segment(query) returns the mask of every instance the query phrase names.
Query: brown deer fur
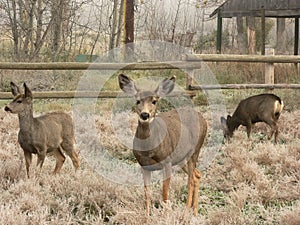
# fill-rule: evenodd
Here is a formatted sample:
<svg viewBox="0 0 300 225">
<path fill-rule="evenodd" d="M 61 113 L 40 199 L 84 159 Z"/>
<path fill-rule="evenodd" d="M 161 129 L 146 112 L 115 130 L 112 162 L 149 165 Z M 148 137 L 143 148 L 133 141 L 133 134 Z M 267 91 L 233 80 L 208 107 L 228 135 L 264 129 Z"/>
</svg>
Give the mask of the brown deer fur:
<svg viewBox="0 0 300 225">
<path fill-rule="evenodd" d="M 246 126 L 247 130 L 247 135 L 249 139 L 250 137 L 252 125 L 258 122 L 264 122 L 270 126 L 271 130 L 270 134 L 268 138 L 271 139 L 274 133 L 275 144 L 276 142 L 277 144 L 278 128 L 277 122 L 282 111 L 284 105 L 282 100 L 277 96 L 273 94 L 262 94 L 258 95 L 252 96 L 245 99 L 240 102 L 232 116 L 228 115 L 227 118 L 221 117 L 221 122 L 225 138 L 229 139 L 233 136 L 233 132 L 241 125 Z"/>
<path fill-rule="evenodd" d="M 150 212 L 150 197 L 149 190 L 151 175 L 151 171 L 158 170 L 163 170 L 163 200 L 167 202 L 168 198 L 169 186 L 172 166 L 176 165 L 180 165 L 184 171 L 188 174 L 188 192 L 187 209 L 193 206 L 194 214 L 197 214 L 198 202 L 198 191 L 200 184 L 201 173 L 196 167 L 197 160 L 207 132 L 207 123 L 201 114 L 192 109 L 185 108 L 168 111 L 157 114 L 157 106 L 156 104 L 160 97 L 163 97 L 168 94 L 173 90 L 175 83 L 175 77 L 168 79 L 164 79 L 159 85 L 155 91 L 141 91 L 137 89 L 132 79 L 120 73 L 119 78 L 119 86 L 124 92 L 135 97 L 137 101 L 136 110 L 138 117 L 138 126 L 136 130 L 133 146 L 133 152 L 138 162 L 141 166 L 142 170 L 145 188 L 146 208 L 147 216 Z"/>
<path fill-rule="evenodd" d="M 5 111 L 18 114 L 19 120 L 19 126 L 20 128 L 18 136 L 18 141 L 24 152 L 27 175 L 29 178 L 29 169 L 32 159 L 32 154 L 37 154 L 37 164 L 42 168 L 46 154 L 52 152 L 56 160 L 56 166 L 54 170 L 55 174 L 59 172 L 65 160 L 64 151 L 71 159 L 75 168 L 79 168 L 78 156 L 74 148 L 75 141 L 72 120 L 71 116 L 62 112 L 54 112 L 38 117 L 33 117 L 32 93 L 25 83 L 24 84 L 25 93 L 21 94 L 18 86 L 11 82 L 11 88 L 15 99 L 5 107 Z"/>
</svg>

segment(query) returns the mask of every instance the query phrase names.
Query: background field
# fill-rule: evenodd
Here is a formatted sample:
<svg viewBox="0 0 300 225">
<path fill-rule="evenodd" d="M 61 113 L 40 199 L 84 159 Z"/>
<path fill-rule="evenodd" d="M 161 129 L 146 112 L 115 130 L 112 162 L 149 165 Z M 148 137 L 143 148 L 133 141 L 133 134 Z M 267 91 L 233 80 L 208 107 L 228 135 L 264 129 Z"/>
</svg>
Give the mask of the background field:
<svg viewBox="0 0 300 225">
<path fill-rule="evenodd" d="M 199 197 L 199 215 L 184 214 L 187 195 L 187 176 L 179 170 L 171 179 L 171 195 L 169 204 L 162 203 L 160 182 L 154 182 L 152 186 L 152 215 L 147 220 L 145 216 L 143 186 L 120 185 L 101 175 L 88 164 L 79 143 L 77 143 L 82 167 L 75 173 L 70 158 L 67 159 L 59 175 L 55 176 L 51 175 L 55 164 L 54 157 L 48 156 L 41 172 L 32 166 L 30 180 L 26 176 L 23 152 L 17 142 L 18 120 L 17 115 L 12 115 L 0 110 L 0 139 L 1 143 L 0 154 L 0 224 L 144 224 L 282 224 L 293 225 L 300 224 L 300 115 L 300 90 L 274 90 L 273 92 L 281 97 L 285 103 L 285 108 L 279 122 L 280 135 L 278 144 L 274 146 L 274 142 L 266 139 L 269 128 L 264 124 L 257 124 L 252 132 L 253 141 L 247 140 L 245 129 L 241 127 L 235 134 L 231 142 L 223 144 L 210 167 L 203 172 Z M 36 72 L 8 72 L 2 75 L 1 83 L 2 90 L 9 91 L 9 80 L 17 81 L 20 85 L 25 80 L 35 91 L 64 90 L 76 90 L 76 85 L 81 76 L 81 73 L 65 72 L 59 74 L 47 72 L 50 76 Z M 98 137 L 115 159 L 137 165 L 130 149 L 119 143 L 112 125 L 113 116 L 111 112 L 115 99 L 101 99 L 97 101 L 95 121 Z M 239 66 L 231 64 L 220 65 L 212 68 L 220 83 L 259 83 L 263 78 L 260 65 L 242 70 L 243 76 L 239 76 Z M 35 116 L 51 111 L 63 110 L 72 113 L 73 99 L 45 100 L 34 100 Z M 223 92 L 228 113 L 232 113 L 240 100 L 251 95 L 264 92 L 264 90 L 224 90 Z M 117 119 L 126 119 L 133 134 L 136 126 L 136 116 L 130 109 L 133 101 L 128 100 L 117 114 Z M 276 81 L 283 83 L 299 82 L 299 76 L 289 67 L 276 74 Z M 201 111 L 210 124 L 211 120 L 209 111 L 204 95 L 200 92 L 194 99 L 197 110 Z M 118 90 L 115 76 L 104 87 L 108 90 Z M 185 80 L 183 74 L 177 74 L 177 82 L 183 86 Z M 168 110 L 169 105 L 163 102 L 160 106 L 160 110 Z M 131 71 L 131 77 L 137 78 L 142 75 Z M 82 135 L 89 141 L 89 136 L 82 130 Z M 172 72 L 168 71 L 163 74 L 158 75 L 169 76 Z M 9 101 L 0 101 L 1 108 Z M 121 172 L 118 176 L 124 176 Z"/>
</svg>

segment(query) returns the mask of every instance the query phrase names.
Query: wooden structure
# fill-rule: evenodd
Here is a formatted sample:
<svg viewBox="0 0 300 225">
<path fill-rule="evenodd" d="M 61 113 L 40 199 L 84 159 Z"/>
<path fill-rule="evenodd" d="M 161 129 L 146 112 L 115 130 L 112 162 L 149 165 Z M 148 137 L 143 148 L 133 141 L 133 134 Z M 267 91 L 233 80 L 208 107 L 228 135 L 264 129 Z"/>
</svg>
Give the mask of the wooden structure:
<svg viewBox="0 0 300 225">
<path fill-rule="evenodd" d="M 183 69 L 192 71 L 201 68 L 204 62 L 233 62 L 268 63 L 273 65 L 275 63 L 300 63 L 300 56 L 271 56 L 249 55 L 241 55 L 209 54 L 194 54 L 192 55 L 184 55 L 181 61 L 157 62 L 125 63 L 84 63 L 68 62 L 46 63 L 12 63 L 0 62 L 0 70 L 101 70 L 151 70 L 175 69 L 179 70 Z M 284 83 L 280 84 L 274 84 L 274 76 L 272 81 L 266 79 L 265 83 L 259 84 L 233 84 L 193 85 L 191 76 L 187 76 L 186 83 L 186 90 L 185 94 L 189 96 L 193 96 L 196 90 L 205 89 L 272 89 L 300 89 L 300 84 L 296 83 L 294 84 L 288 84 Z M 118 92 L 114 91 L 103 91 L 99 92 L 87 91 L 82 92 L 70 91 L 53 91 L 49 92 L 34 92 L 34 98 L 110 98 L 114 98 L 118 96 Z M 11 99 L 12 97 L 11 92 L 0 92 L 0 99 Z M 270 77 L 270 74 L 265 74 L 266 78 Z M 173 92 L 175 96 L 179 93 Z"/>
<path fill-rule="evenodd" d="M 261 52 L 263 56 L 265 53 L 265 17 L 282 18 L 295 18 L 294 55 L 298 55 L 299 41 L 299 28 L 300 6 L 300 0 L 227 0 L 210 15 L 211 18 L 217 15 L 217 53 L 221 53 L 222 24 L 222 18 L 241 17 L 249 16 L 261 18 L 262 40 L 262 47 Z"/>
</svg>

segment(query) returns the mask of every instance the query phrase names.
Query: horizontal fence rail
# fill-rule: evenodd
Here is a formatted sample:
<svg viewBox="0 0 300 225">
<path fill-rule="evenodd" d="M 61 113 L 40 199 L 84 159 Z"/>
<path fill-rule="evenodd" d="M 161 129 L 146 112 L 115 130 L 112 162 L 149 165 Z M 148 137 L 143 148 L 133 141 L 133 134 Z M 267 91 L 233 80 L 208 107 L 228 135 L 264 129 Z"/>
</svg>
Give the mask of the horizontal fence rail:
<svg viewBox="0 0 300 225">
<path fill-rule="evenodd" d="M 183 68 L 187 67 L 192 68 L 199 67 L 199 63 L 193 63 L 191 64 L 186 62 L 178 61 L 176 62 L 150 62 L 134 63 L 128 64 L 130 63 L 86 63 L 68 62 L 46 63 L 0 63 L 0 69 L 21 70 L 142 70 L 175 69 Z"/>
<path fill-rule="evenodd" d="M 300 56 L 282 55 L 241 55 L 221 54 L 195 54 L 191 55 L 185 55 L 183 56 L 183 60 L 193 62 L 205 61 L 206 62 L 242 62 L 263 63 L 300 63 Z"/>
<path fill-rule="evenodd" d="M 62 98 L 68 99 L 69 98 L 114 98 L 118 97 L 122 98 L 126 97 L 131 98 L 132 96 L 122 94 L 124 93 L 120 91 L 101 91 L 99 92 L 89 91 L 46 91 L 44 92 L 33 92 L 33 97 L 36 99 L 40 99 L 51 98 L 55 99 Z M 190 91 L 186 90 L 188 91 L 178 92 L 172 92 L 172 93 L 168 95 L 168 97 L 172 97 L 183 96 L 191 97 L 195 95 L 195 91 Z M 12 99 L 13 95 L 9 92 L 0 92 L 0 99 Z"/>
<path fill-rule="evenodd" d="M 192 81 L 191 77 L 187 76 L 186 91 L 185 93 L 176 93 L 175 95 L 182 94 L 189 96 L 194 96 L 196 90 L 215 89 L 300 89 L 300 84 L 274 84 L 274 63 L 294 63 L 295 65 L 300 62 L 300 56 L 276 55 L 239 55 L 217 54 L 187 54 L 182 56 L 182 61 L 158 62 L 119 63 L 101 63 L 97 62 L 93 63 L 64 62 L 46 63 L 14 63 L 0 62 L 0 70 L 157 70 L 172 69 L 193 70 L 200 69 L 203 62 L 237 62 L 264 63 L 267 67 L 268 71 L 265 75 L 265 84 L 232 84 L 210 85 L 192 85 Z M 64 91 L 62 92 L 53 91 L 49 92 L 35 92 L 34 97 L 39 99 L 46 98 L 114 98 L 118 96 L 119 92 L 115 91 L 87 92 Z M 0 99 L 11 99 L 12 97 L 11 93 L 7 92 L 0 92 Z"/>
<path fill-rule="evenodd" d="M 66 62 L 44 63 L 14 63 L 0 62 L 0 69 L 21 70 L 137 70 L 170 69 L 195 69 L 200 68 L 202 62 L 240 62 L 263 63 L 300 63 L 300 56 L 277 55 L 275 56 L 249 55 L 234 55 L 204 54 L 197 54 L 193 55 L 182 55 L 182 61 L 158 62 L 123 63 L 98 63 L 100 62 L 90 63 Z"/>
<path fill-rule="evenodd" d="M 189 90 L 200 90 L 211 89 L 209 90 L 216 89 L 300 89 L 300 84 L 222 84 L 220 85 L 203 85 L 191 86 L 190 85 Z"/>
<path fill-rule="evenodd" d="M 203 90 L 226 89 L 300 89 L 300 84 L 223 84 L 221 85 L 202 85 L 192 86 L 187 90 L 183 92 L 175 92 L 168 95 L 170 97 L 177 97 L 175 96 L 183 95 L 191 97 L 196 95 L 194 91 L 199 90 Z M 111 91 L 91 92 L 87 91 L 87 92 L 82 91 L 76 92 L 78 91 L 46 91 L 42 92 L 33 92 L 34 99 L 57 98 L 67 98 L 65 99 L 72 98 L 106 98 L 127 97 L 131 96 L 123 96 L 119 94 L 123 92 L 115 91 Z M 0 99 L 12 99 L 13 95 L 9 92 L 0 92 Z"/>
</svg>

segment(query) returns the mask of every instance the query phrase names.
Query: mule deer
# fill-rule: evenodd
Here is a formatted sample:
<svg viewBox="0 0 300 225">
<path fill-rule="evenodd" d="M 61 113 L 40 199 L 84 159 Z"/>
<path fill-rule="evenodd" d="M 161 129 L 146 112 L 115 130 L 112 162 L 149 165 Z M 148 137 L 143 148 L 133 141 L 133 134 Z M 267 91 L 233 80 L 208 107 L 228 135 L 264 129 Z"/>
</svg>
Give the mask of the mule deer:
<svg viewBox="0 0 300 225">
<path fill-rule="evenodd" d="M 66 158 L 62 152 L 62 149 L 71 159 L 75 168 L 79 168 L 78 156 L 74 148 L 75 141 L 72 120 L 71 116 L 62 112 L 54 112 L 38 117 L 33 118 L 33 105 L 32 101 L 33 97 L 31 91 L 24 82 L 24 94 L 21 94 L 19 87 L 11 81 L 11 89 L 15 99 L 5 107 L 5 111 L 18 114 L 19 120 L 19 126 L 20 128 L 18 136 L 18 141 L 24 152 L 26 164 L 27 177 L 29 178 L 29 169 L 32 159 L 32 154 L 37 154 L 37 166 L 42 167 L 46 154 L 52 152 L 56 160 L 56 165 L 54 170 L 54 174 L 59 172 Z"/>
<path fill-rule="evenodd" d="M 157 101 L 168 94 L 173 90 L 175 83 L 175 76 L 169 79 L 165 78 L 159 85 L 155 91 L 141 91 L 137 89 L 133 80 L 121 73 L 118 78 L 120 88 L 126 93 L 136 98 L 136 111 L 138 115 L 138 124 L 135 135 L 133 145 L 133 153 L 139 164 L 141 165 L 144 184 L 146 204 L 146 212 L 148 216 L 150 212 L 150 198 L 149 189 L 151 177 L 151 171 L 158 170 L 163 170 L 163 199 L 166 203 L 168 199 L 170 178 L 172 170 L 172 166 L 177 165 L 182 166 L 182 168 L 188 175 L 188 190 L 187 209 L 193 208 L 194 214 L 197 214 L 198 206 L 198 192 L 200 184 L 201 173 L 196 167 L 198 157 L 207 132 L 207 123 L 201 114 L 192 109 L 184 108 L 160 113 L 156 116 L 157 110 Z"/>
<path fill-rule="evenodd" d="M 274 133 L 275 144 L 276 142 L 277 144 L 278 128 L 277 122 L 282 111 L 284 106 L 283 101 L 277 96 L 273 94 L 262 94 L 258 95 L 252 96 L 245 99 L 240 102 L 232 116 L 228 115 L 227 118 L 221 117 L 221 122 L 225 138 L 229 140 L 233 136 L 233 132 L 241 125 L 246 126 L 247 130 L 247 135 L 249 139 L 250 137 L 252 125 L 258 122 L 264 122 L 271 127 L 271 132 L 267 139 L 271 139 Z"/>
</svg>

